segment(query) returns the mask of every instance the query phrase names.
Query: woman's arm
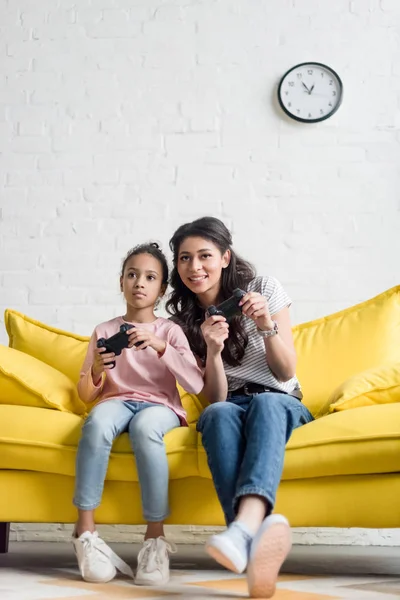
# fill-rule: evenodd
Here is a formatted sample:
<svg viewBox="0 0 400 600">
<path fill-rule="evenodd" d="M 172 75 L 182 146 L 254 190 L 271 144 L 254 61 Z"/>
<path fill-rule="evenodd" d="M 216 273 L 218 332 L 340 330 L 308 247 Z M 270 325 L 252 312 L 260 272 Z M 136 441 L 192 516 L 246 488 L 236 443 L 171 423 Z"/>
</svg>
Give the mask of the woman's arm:
<svg viewBox="0 0 400 600">
<path fill-rule="evenodd" d="M 266 329 L 273 329 L 274 325 L 272 320 L 276 321 L 278 325 L 278 334 L 276 335 L 264 338 L 264 342 L 266 353 L 266 359 L 269 366 L 278 381 L 286 382 L 295 376 L 297 359 L 293 338 L 290 320 L 289 309 L 285 308 L 273 316 Z"/>
<path fill-rule="evenodd" d="M 278 334 L 264 338 L 264 342 L 266 353 L 266 360 L 268 365 L 278 381 L 287 381 L 295 376 L 295 372 L 297 359 L 294 344 L 290 320 L 289 310 L 287 306 L 272 316 L 269 311 L 268 302 L 264 296 L 256 292 L 249 292 L 241 301 L 243 314 L 252 319 L 261 331 L 272 330 L 274 327 L 273 319 L 278 323 Z"/>
<path fill-rule="evenodd" d="M 228 391 L 228 387 L 221 354 L 224 347 L 224 342 L 227 338 L 229 334 L 229 326 L 224 317 L 220 316 L 211 316 L 202 324 L 201 328 L 207 347 L 207 357 L 204 377 L 205 383 L 202 394 L 210 404 L 226 400 Z"/>
</svg>

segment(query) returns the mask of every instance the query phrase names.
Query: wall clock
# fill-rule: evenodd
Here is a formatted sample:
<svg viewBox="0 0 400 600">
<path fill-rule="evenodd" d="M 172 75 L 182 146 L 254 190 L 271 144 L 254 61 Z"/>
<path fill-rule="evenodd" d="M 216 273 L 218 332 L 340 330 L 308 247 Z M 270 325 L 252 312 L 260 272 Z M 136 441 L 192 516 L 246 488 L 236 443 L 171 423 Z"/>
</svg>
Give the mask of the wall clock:
<svg viewBox="0 0 400 600">
<path fill-rule="evenodd" d="M 281 107 L 288 116 L 300 122 L 311 123 L 322 121 L 332 116 L 338 109 L 342 101 L 343 89 L 342 81 L 335 71 L 322 63 L 312 62 L 306 62 L 294 66 L 283 75 L 278 88 L 278 99 Z"/>
</svg>

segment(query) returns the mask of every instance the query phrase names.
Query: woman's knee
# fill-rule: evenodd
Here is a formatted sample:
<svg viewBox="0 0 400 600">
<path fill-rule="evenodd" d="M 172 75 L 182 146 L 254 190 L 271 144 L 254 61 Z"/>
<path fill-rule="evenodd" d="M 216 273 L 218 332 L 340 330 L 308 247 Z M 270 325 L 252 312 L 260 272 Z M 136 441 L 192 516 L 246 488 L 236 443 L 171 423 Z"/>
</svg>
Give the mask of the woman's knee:
<svg viewBox="0 0 400 600">
<path fill-rule="evenodd" d="M 217 427 L 228 422 L 231 418 L 236 418 L 240 409 L 232 403 L 228 402 L 219 402 L 211 404 L 205 408 L 200 417 L 197 425 L 197 429 L 199 432 L 203 432 L 205 428 L 212 427 Z"/>
</svg>

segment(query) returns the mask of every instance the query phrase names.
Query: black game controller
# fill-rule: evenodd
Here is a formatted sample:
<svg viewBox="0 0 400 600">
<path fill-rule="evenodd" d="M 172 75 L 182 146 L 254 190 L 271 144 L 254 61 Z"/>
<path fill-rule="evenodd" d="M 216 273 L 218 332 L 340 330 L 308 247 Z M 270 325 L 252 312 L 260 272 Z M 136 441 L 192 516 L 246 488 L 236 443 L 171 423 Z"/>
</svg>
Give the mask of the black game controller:
<svg viewBox="0 0 400 600">
<path fill-rule="evenodd" d="M 126 332 L 136 326 L 125 323 L 120 326 L 120 331 L 116 334 L 107 339 L 105 338 L 99 338 L 97 342 L 97 348 L 105 348 L 107 353 L 113 353 L 117 356 L 119 356 L 124 348 L 127 348 L 129 344 L 129 338 Z M 112 365 L 111 369 L 115 367 L 115 361 L 108 362 L 110 363 L 105 363 L 105 365 Z M 139 346 L 144 342 L 142 341 L 141 341 L 134 344 L 135 346 Z"/>
<path fill-rule="evenodd" d="M 237 288 L 232 291 L 232 296 L 217 306 L 212 305 L 208 307 L 206 313 L 206 317 L 217 315 L 221 315 L 225 317 L 229 321 L 233 316 L 241 314 L 241 308 L 239 305 L 240 300 L 246 295 L 246 292 L 238 288 Z"/>
</svg>

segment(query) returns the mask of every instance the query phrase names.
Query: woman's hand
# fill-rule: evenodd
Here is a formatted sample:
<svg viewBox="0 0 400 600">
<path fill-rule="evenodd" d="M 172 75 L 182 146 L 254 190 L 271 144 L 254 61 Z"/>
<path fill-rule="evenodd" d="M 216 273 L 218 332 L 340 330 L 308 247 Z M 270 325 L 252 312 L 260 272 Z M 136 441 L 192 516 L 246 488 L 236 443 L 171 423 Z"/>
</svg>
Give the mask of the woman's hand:
<svg viewBox="0 0 400 600">
<path fill-rule="evenodd" d="M 139 327 L 135 327 L 127 331 L 127 334 L 129 338 L 129 349 L 139 342 L 143 342 L 139 346 L 135 346 L 133 350 L 143 350 L 149 347 L 153 348 L 156 352 L 162 355 L 165 351 L 167 343 L 163 340 L 155 335 L 151 332 L 146 329 L 142 329 Z"/>
<path fill-rule="evenodd" d="M 214 316 L 211 316 L 205 320 L 201 326 L 202 333 L 207 346 L 207 355 L 217 355 L 221 353 L 224 347 L 224 341 L 229 337 L 229 326 L 225 318 L 219 314 Z"/>
<path fill-rule="evenodd" d="M 113 368 L 112 362 L 115 357 L 115 353 L 108 353 L 104 347 L 99 348 L 94 348 L 94 360 L 92 366 L 92 376 L 94 384 L 96 385 L 98 384 L 102 374 L 105 370 Z"/>
<path fill-rule="evenodd" d="M 259 329 L 263 330 L 272 329 L 274 326 L 269 310 L 267 299 L 259 293 L 255 292 L 248 292 L 241 300 L 239 304 L 242 309 L 242 313 L 254 321 Z"/>
</svg>

